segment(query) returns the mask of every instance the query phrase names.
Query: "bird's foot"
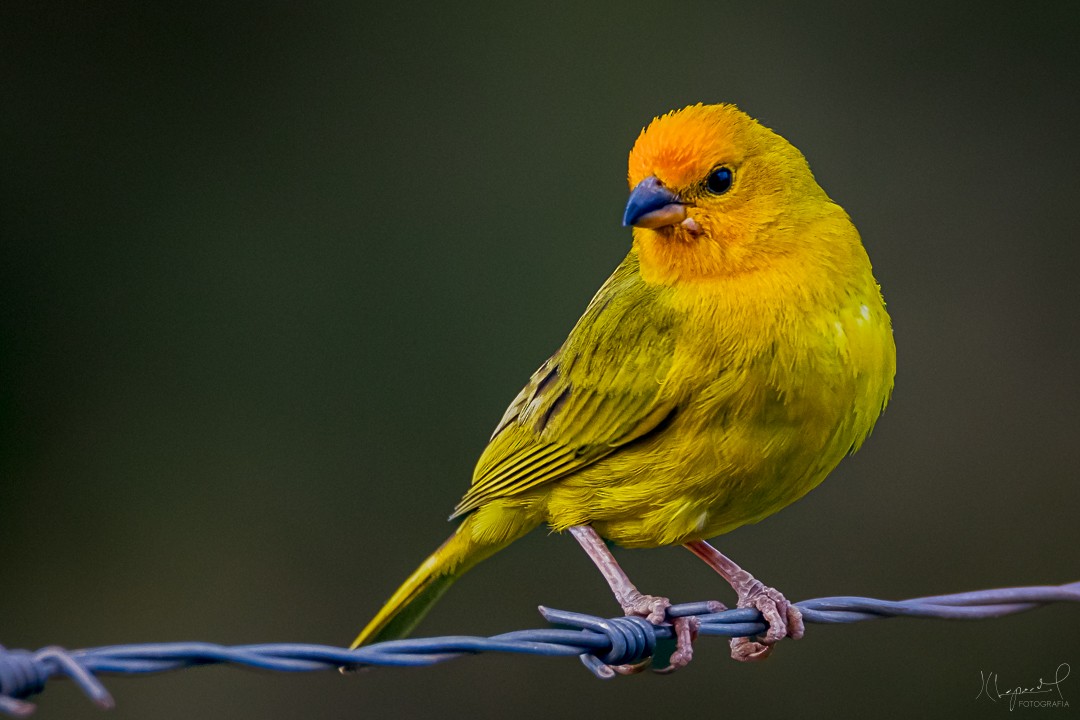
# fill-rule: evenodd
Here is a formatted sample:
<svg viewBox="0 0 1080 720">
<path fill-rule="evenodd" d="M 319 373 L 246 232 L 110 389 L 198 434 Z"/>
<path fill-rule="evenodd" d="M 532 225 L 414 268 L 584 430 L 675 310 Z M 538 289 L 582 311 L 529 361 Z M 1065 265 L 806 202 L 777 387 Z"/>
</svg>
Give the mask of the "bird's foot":
<svg viewBox="0 0 1080 720">
<path fill-rule="evenodd" d="M 617 599 L 625 615 L 642 617 L 652 624 L 657 625 L 663 624 L 666 620 L 667 611 L 672 605 L 668 598 L 643 594 L 635 590 Z"/>
<path fill-rule="evenodd" d="M 670 618 L 676 642 L 676 650 L 670 655 L 668 666 L 654 670 L 660 674 L 669 674 L 688 665 L 693 658 L 693 644 L 697 637 L 701 622 L 694 616 Z M 668 622 L 667 613 L 672 604 L 668 598 L 638 594 L 619 600 L 625 614 L 642 617 L 652 624 L 657 625 Z M 635 674 L 644 670 L 650 664 L 647 660 L 637 664 L 612 666 L 613 671 L 623 675 Z M 711 611 L 719 611 L 725 609 L 721 603 L 715 603 L 715 608 Z"/>
<path fill-rule="evenodd" d="M 654 625 L 663 624 L 666 620 L 666 613 L 671 604 L 668 598 L 643 594 L 633 589 L 630 593 L 617 598 L 620 605 L 625 615 L 641 617 Z M 650 658 L 637 663 L 610 666 L 613 671 L 621 675 L 630 675 L 640 673 L 650 665 Z"/>
<path fill-rule="evenodd" d="M 693 658 L 693 643 L 697 637 L 700 626 L 700 622 L 696 616 L 686 616 L 672 619 L 673 630 L 676 636 L 676 650 L 670 656 L 668 666 L 654 670 L 659 674 L 669 674 L 688 665 Z"/>
<path fill-rule="evenodd" d="M 667 615 L 672 602 L 667 598 L 642 594 L 631 582 L 619 565 L 599 534 L 590 525 L 576 525 L 568 529 L 603 574 L 625 615 L 642 617 L 654 626 L 669 622 Z M 669 666 L 659 672 L 671 672 L 688 664 L 692 657 L 693 650 L 692 646 L 700 625 L 698 618 L 687 616 L 670 619 L 676 641 L 676 648 L 671 657 Z M 610 666 L 613 671 L 620 674 L 630 674 L 641 672 L 650 662 L 646 660 L 640 663 Z M 709 607 L 710 613 L 724 609 L 721 603 L 712 603 Z"/>
<path fill-rule="evenodd" d="M 751 577 L 739 590 L 738 608 L 753 608 L 759 610 L 768 626 L 766 634 L 753 639 L 745 637 L 732 638 L 730 645 L 733 659 L 745 662 L 763 660 L 770 654 L 775 643 L 786 637 L 798 639 L 803 636 L 805 628 L 801 612 L 796 606 L 789 602 L 783 594 Z"/>
</svg>

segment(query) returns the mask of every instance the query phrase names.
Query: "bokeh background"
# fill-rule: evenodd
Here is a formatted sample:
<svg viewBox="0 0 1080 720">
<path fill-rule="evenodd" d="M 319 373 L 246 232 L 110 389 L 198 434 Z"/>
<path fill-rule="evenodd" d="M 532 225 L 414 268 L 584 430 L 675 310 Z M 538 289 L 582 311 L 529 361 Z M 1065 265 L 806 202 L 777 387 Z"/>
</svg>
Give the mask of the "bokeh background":
<svg viewBox="0 0 1080 720">
<path fill-rule="evenodd" d="M 0 643 L 21 648 L 180 640 L 348 642 L 400 580 L 451 530 L 445 522 L 495 421 L 534 368 L 555 348 L 624 251 L 625 157 L 639 130 L 656 114 L 697 101 L 734 101 L 803 149 L 822 184 L 860 226 L 893 316 L 900 357 L 895 399 L 866 448 L 799 504 L 717 541 L 723 550 L 794 599 L 844 593 L 896 598 L 998 586 L 1066 582 L 1080 577 L 1080 298 L 1077 293 L 1080 171 L 1080 11 L 1075 3 L 809 3 L 447 4 L 270 2 L 244 9 L 212 3 L 4 3 L 0 18 Z M 109 718 L 599 717 L 610 716 L 990 717 L 1008 710 L 976 699 L 980 670 L 998 672 L 1004 683 L 1031 684 L 1064 661 L 1080 672 L 1080 610 L 1075 605 L 973 624 L 904 620 L 840 627 L 816 627 L 756 667 L 730 662 L 724 641 L 704 639 L 692 667 L 670 678 L 645 675 L 601 684 L 574 661 L 480 656 L 429 669 L 286 676 L 219 668 L 108 682 L 120 705 Z M 617 611 L 599 575 L 570 539 L 538 532 L 471 572 L 425 621 L 421 634 L 490 633 L 540 625 L 537 603 L 610 615 Z M 683 600 L 732 597 L 725 585 L 686 551 L 661 549 L 619 555 L 641 588 Z M 69 683 L 55 682 L 41 698 L 40 718 L 99 716 Z M 1080 680 L 1062 686 L 1076 713 Z"/>
</svg>

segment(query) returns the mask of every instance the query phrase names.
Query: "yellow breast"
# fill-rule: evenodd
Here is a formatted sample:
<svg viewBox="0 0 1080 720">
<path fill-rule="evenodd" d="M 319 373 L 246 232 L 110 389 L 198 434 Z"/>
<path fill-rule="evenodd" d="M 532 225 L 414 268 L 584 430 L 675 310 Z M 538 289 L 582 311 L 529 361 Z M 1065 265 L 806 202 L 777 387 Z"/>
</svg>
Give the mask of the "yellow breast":
<svg viewBox="0 0 1080 720">
<path fill-rule="evenodd" d="M 895 353 L 890 322 L 867 258 L 852 226 L 845 224 L 852 238 L 829 257 L 790 258 L 763 271 L 744 273 L 709 282 L 684 284 L 658 300 L 671 303 L 682 320 L 671 368 L 663 380 L 663 393 L 675 398 L 680 409 L 661 430 L 553 485 L 546 497 L 547 519 L 558 529 L 589 521 L 606 538 L 627 546 L 649 547 L 714 536 L 770 515 L 816 487 L 844 456 L 861 446 L 889 399 L 895 372 Z"/>
</svg>

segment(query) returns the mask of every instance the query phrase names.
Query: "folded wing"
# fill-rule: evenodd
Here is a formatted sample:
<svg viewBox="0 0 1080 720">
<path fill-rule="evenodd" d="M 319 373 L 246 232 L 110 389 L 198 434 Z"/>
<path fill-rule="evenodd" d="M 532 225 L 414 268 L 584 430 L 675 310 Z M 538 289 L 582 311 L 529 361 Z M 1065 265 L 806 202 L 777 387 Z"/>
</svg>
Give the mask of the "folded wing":
<svg viewBox="0 0 1080 720">
<path fill-rule="evenodd" d="M 506 411 L 476 467 L 470 489 L 455 509 L 454 517 L 463 515 L 494 499 L 517 495 L 575 472 L 655 429 L 676 410 L 677 400 L 663 390 L 672 363 L 676 332 L 674 314 L 665 311 L 661 290 L 644 285 L 638 273 L 636 257 L 632 252 L 595 296 L 563 346 L 537 370 Z"/>
</svg>

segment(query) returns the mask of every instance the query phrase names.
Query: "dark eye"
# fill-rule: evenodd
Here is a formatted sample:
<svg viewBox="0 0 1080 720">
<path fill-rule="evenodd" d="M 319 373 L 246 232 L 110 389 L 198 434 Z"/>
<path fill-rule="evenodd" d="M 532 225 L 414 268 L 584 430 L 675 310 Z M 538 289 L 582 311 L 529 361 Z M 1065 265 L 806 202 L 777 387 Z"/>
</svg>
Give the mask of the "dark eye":
<svg viewBox="0 0 1080 720">
<path fill-rule="evenodd" d="M 728 167 L 718 167 L 711 172 L 706 179 L 706 187 L 709 192 L 713 194 L 719 195 L 724 193 L 730 189 L 733 179 L 733 173 Z"/>
</svg>

